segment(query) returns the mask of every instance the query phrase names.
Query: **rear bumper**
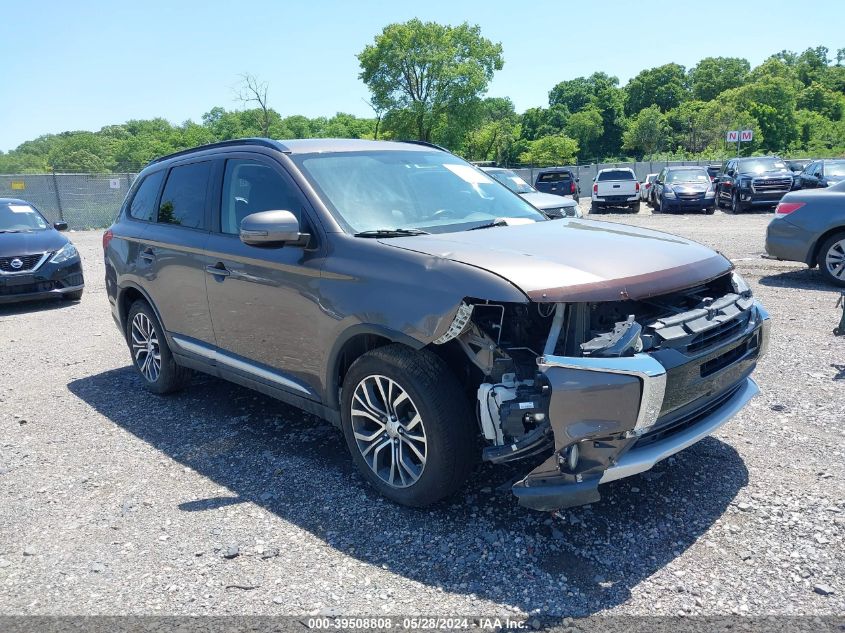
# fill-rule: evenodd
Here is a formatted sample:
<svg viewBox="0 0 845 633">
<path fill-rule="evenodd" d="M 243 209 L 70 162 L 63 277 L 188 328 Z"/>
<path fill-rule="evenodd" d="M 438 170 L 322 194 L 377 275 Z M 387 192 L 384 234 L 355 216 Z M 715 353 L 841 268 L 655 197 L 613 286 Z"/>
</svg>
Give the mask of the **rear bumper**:
<svg viewBox="0 0 845 633">
<path fill-rule="evenodd" d="M 600 498 L 599 485 L 649 470 L 658 462 L 694 444 L 727 422 L 759 391 L 750 374 L 768 347 L 769 317 L 760 305 L 755 303 L 746 328 L 735 337 L 716 348 L 689 358 L 671 349 L 618 358 L 544 357 L 539 366 L 551 389 L 549 418 L 554 435 L 554 450 L 551 456 L 511 488 L 522 506 L 545 511 L 593 502 Z"/>
<path fill-rule="evenodd" d="M 782 260 L 810 263 L 812 246 L 815 242 L 815 236 L 788 221 L 784 218 L 775 217 L 768 225 L 766 230 L 765 251 L 771 257 Z"/>
<path fill-rule="evenodd" d="M 599 197 L 594 195 L 591 199 L 593 203 L 607 205 L 611 206 L 616 205 L 627 205 L 637 203 L 640 201 L 640 194 L 635 194 L 630 196 L 609 196 Z"/>
</svg>

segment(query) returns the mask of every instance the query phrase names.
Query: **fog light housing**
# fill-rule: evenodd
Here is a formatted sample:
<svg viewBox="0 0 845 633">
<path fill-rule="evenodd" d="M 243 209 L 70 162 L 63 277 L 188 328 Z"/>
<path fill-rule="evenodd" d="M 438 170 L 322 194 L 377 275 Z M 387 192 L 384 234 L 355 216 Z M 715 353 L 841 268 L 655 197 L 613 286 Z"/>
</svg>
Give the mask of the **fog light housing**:
<svg viewBox="0 0 845 633">
<path fill-rule="evenodd" d="M 559 456 L 559 463 L 561 467 L 566 467 L 569 471 L 574 472 L 577 468 L 580 457 L 580 449 L 578 444 L 576 443 L 562 450 Z"/>
</svg>

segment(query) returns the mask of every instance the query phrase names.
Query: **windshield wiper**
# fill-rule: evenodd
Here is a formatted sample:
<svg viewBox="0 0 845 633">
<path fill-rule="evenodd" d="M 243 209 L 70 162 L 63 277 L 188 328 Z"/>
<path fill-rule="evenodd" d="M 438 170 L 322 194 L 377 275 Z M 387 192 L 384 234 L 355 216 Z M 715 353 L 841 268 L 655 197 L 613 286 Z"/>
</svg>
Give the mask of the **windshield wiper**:
<svg viewBox="0 0 845 633">
<path fill-rule="evenodd" d="M 428 235 L 428 232 L 418 229 L 393 228 L 395 229 L 378 229 L 359 232 L 354 234 L 355 237 L 374 238 L 383 238 L 407 236 L 418 235 Z"/>
<path fill-rule="evenodd" d="M 491 222 L 466 229 L 468 231 L 490 228 L 501 226 L 507 226 L 508 222 L 502 219 L 498 219 Z"/>
</svg>

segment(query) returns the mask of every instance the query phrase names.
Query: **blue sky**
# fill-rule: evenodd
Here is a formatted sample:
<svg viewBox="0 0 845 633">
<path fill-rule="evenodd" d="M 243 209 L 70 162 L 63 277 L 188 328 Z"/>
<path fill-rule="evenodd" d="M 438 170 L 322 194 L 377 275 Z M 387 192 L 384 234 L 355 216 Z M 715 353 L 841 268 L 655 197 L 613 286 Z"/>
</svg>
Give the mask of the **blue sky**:
<svg viewBox="0 0 845 633">
<path fill-rule="evenodd" d="M 706 55 L 745 56 L 753 65 L 781 49 L 800 50 L 822 44 L 833 50 L 844 46 L 845 2 L 826 2 L 819 13 L 793 1 L 691 2 L 680 0 L 595 0 L 514 2 L 447 0 L 264 1 L 234 2 L 185 0 L 130 2 L 9 2 L 3 8 L 4 33 L 0 41 L 2 72 L 0 108 L 0 150 L 6 151 L 41 134 L 81 129 L 94 130 L 133 118 L 164 117 L 173 122 L 199 118 L 214 105 L 237 109 L 234 93 L 240 73 L 250 72 L 270 83 L 269 104 L 283 114 L 331 115 L 338 111 L 369 115 L 355 55 L 388 23 L 417 17 L 451 24 L 467 21 L 479 24 L 485 36 L 504 45 L 505 67 L 494 78 L 489 95 L 511 97 L 518 110 L 547 104 L 547 92 L 556 82 L 601 70 L 619 77 L 623 83 L 642 69 L 674 61 L 689 67 Z"/>
</svg>

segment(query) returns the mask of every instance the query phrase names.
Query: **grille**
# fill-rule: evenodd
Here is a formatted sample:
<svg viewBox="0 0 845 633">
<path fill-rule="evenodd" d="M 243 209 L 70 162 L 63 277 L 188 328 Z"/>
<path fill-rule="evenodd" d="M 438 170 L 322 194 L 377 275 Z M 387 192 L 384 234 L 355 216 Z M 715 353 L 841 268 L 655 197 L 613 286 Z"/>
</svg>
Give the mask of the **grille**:
<svg viewBox="0 0 845 633">
<path fill-rule="evenodd" d="M 36 266 L 43 256 L 43 253 L 30 255 L 18 256 L 0 257 L 0 271 L 7 272 L 20 272 L 32 270 Z M 12 266 L 11 262 L 16 259 L 19 259 L 23 265 L 18 268 Z"/>
<path fill-rule="evenodd" d="M 791 190 L 793 182 L 792 178 L 755 179 L 752 182 L 752 187 L 755 192 L 765 193 L 770 192 L 787 192 Z"/>
<path fill-rule="evenodd" d="M 705 195 L 704 193 L 688 193 L 686 194 L 677 194 L 679 199 L 686 201 L 703 200 Z"/>
<path fill-rule="evenodd" d="M 732 337 L 740 332 L 744 328 L 748 321 L 748 313 L 744 312 L 740 317 L 724 323 L 716 327 L 702 333 L 693 338 L 687 346 L 687 351 L 693 353 L 718 344 Z"/>
</svg>

